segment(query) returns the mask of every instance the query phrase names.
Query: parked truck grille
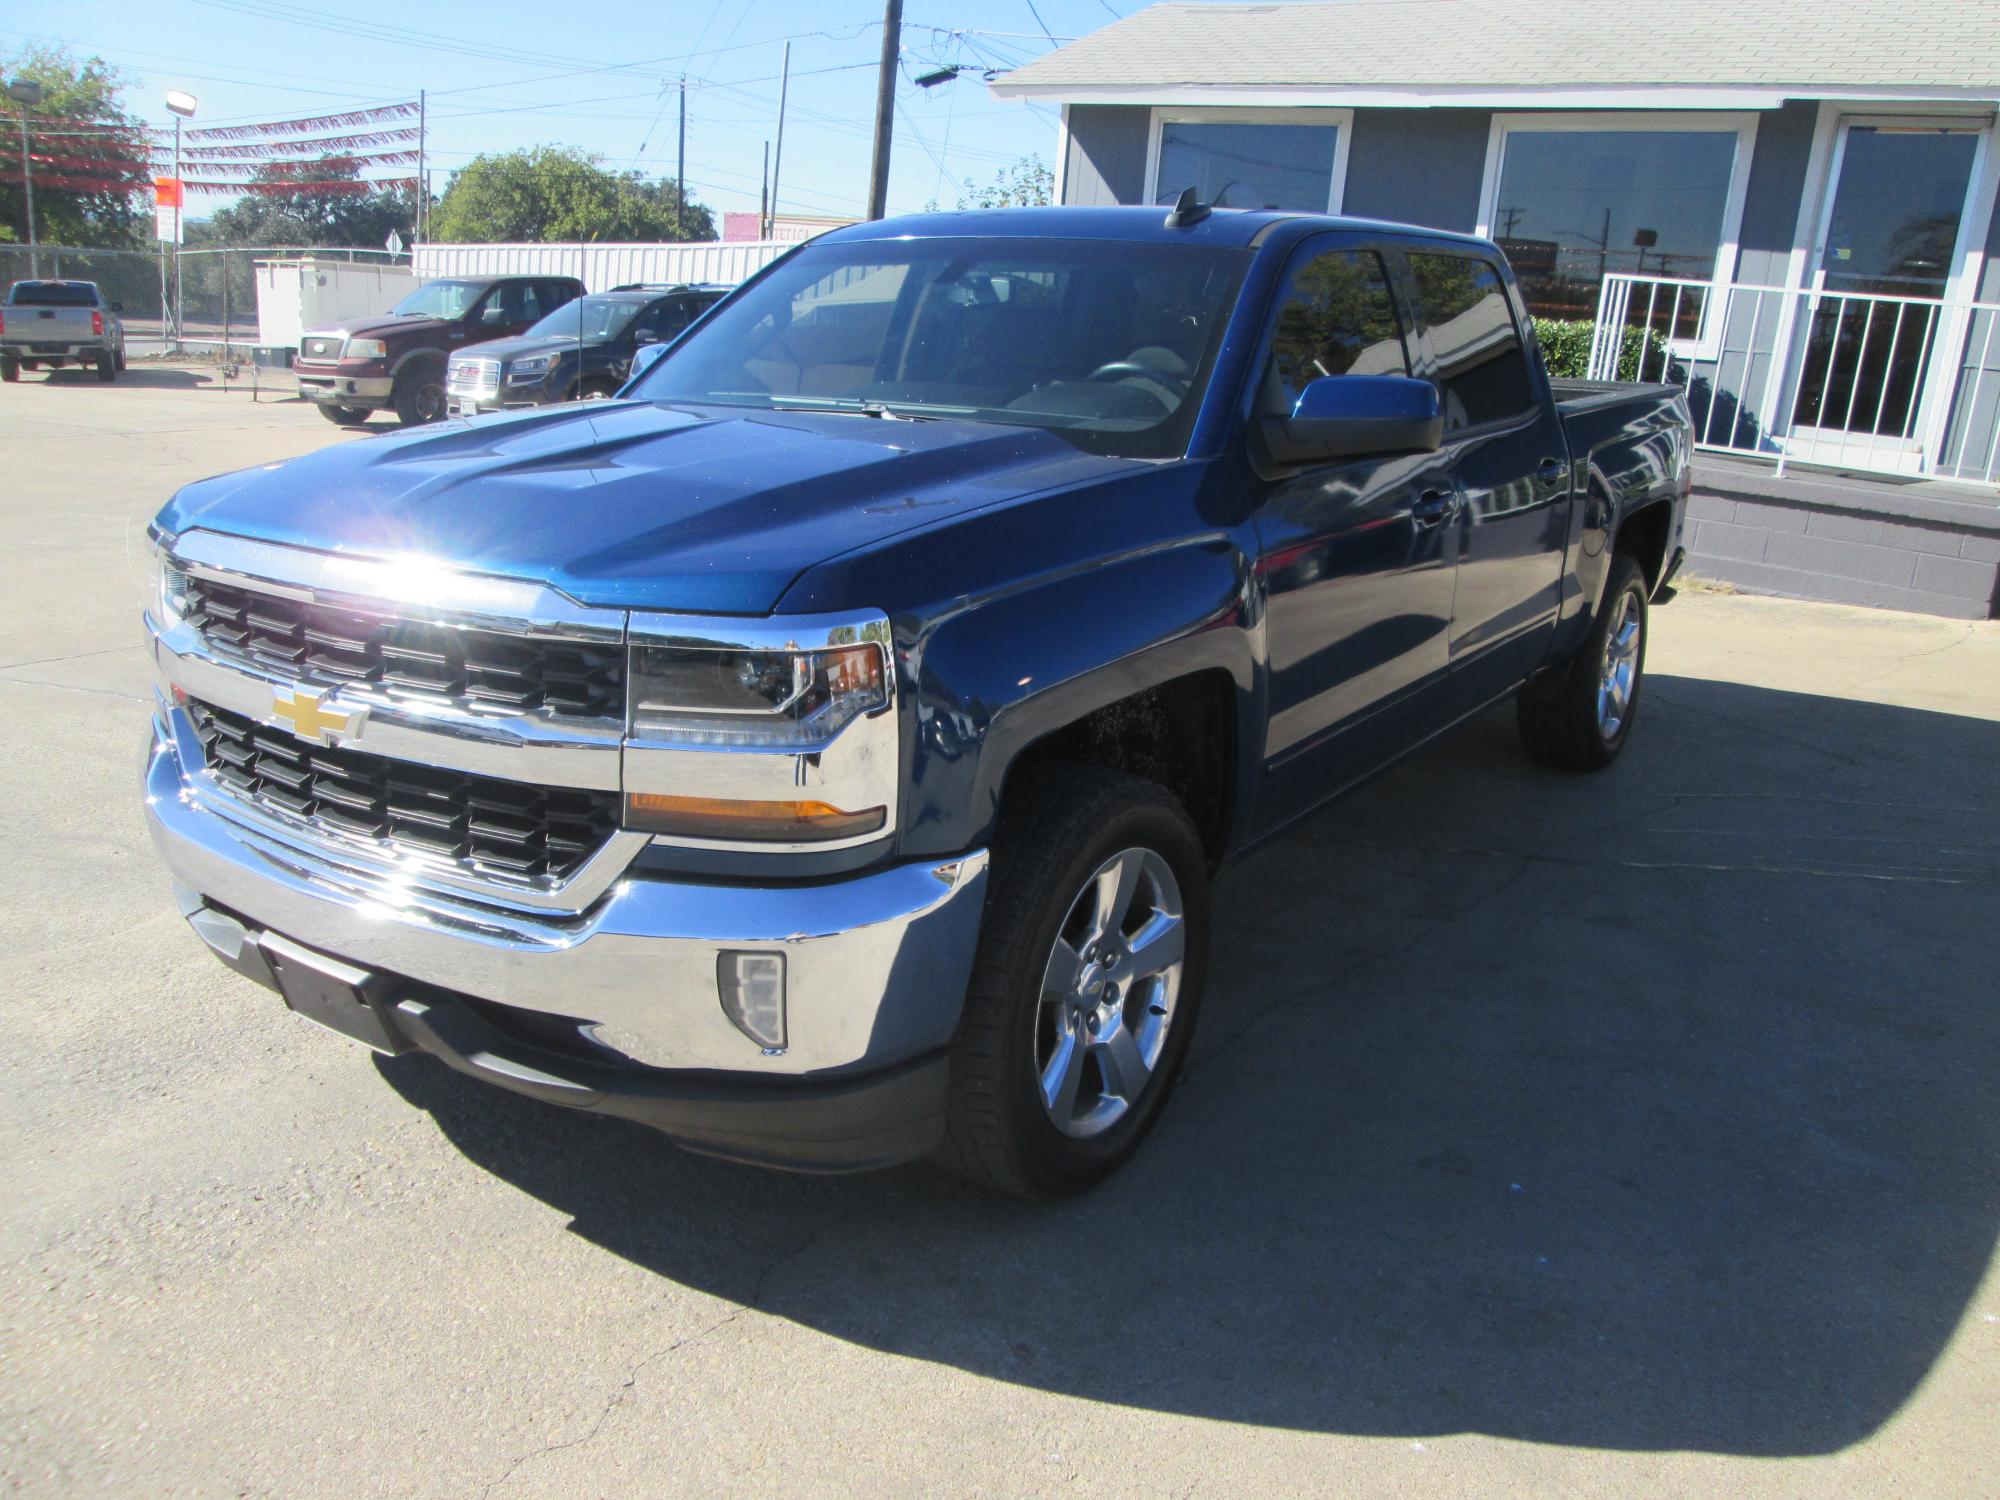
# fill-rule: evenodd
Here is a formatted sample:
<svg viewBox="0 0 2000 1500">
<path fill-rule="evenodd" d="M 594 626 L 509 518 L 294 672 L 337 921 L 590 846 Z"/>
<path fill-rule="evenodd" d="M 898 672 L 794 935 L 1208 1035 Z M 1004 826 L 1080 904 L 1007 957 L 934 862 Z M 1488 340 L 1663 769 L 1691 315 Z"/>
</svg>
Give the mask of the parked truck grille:
<svg viewBox="0 0 2000 1500">
<path fill-rule="evenodd" d="M 336 359 L 340 356 L 343 340 L 339 337 L 309 337 L 302 339 L 300 348 L 301 356 L 308 359 Z"/>
<path fill-rule="evenodd" d="M 312 746 L 281 729 L 193 700 L 187 707 L 216 782 L 250 802 L 308 823 L 339 838 L 387 842 L 401 850 L 519 878 L 567 878 L 604 844 L 615 828 L 619 802 L 615 793 L 541 787 L 425 766 L 355 750 Z"/>
<path fill-rule="evenodd" d="M 454 390 L 486 391 L 496 389 L 499 383 L 499 361 L 491 359 L 454 359 L 450 364 L 448 374 L 448 388 Z"/>
<path fill-rule="evenodd" d="M 334 685 L 367 684 L 396 695 L 451 702 L 473 709 L 512 713 L 549 712 L 584 718 L 622 719 L 624 712 L 623 647 L 614 643 L 561 641 L 404 620 L 257 592 L 198 577 L 189 579 L 189 620 L 214 652 L 295 678 Z"/>
</svg>

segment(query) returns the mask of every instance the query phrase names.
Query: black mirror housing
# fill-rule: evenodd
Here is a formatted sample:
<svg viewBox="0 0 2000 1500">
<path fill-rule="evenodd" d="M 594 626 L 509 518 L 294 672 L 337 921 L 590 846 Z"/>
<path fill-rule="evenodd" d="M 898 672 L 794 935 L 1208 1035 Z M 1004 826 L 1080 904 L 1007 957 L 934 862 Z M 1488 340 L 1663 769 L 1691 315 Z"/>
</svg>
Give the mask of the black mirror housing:
<svg viewBox="0 0 2000 1500">
<path fill-rule="evenodd" d="M 1264 441 L 1274 459 L 1293 464 L 1336 459 L 1437 451 L 1443 437 L 1443 416 L 1437 387 L 1430 381 L 1391 375 L 1336 375 L 1313 380 L 1303 388 L 1290 413 L 1267 415 L 1262 423 Z"/>
</svg>

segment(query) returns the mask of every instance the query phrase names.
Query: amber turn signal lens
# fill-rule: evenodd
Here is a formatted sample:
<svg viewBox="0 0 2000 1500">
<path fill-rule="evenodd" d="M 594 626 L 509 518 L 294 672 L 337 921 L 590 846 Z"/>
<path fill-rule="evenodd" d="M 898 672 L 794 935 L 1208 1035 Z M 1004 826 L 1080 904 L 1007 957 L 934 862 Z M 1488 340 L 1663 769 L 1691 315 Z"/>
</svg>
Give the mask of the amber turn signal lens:
<svg viewBox="0 0 2000 1500">
<path fill-rule="evenodd" d="M 852 812 L 818 801 L 770 801 L 693 797 L 654 793 L 627 793 L 624 826 L 639 831 L 685 837 L 724 840 L 783 842 L 827 841 L 864 835 L 882 828 L 887 816 L 883 806 Z"/>
</svg>

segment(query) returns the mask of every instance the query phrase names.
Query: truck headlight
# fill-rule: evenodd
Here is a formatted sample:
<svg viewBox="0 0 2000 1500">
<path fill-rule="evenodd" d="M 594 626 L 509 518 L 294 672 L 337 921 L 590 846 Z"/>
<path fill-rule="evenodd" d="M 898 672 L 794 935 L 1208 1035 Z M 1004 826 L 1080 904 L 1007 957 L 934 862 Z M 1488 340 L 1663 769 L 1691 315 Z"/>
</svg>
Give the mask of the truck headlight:
<svg viewBox="0 0 2000 1500">
<path fill-rule="evenodd" d="M 630 733 L 634 739 L 703 748 L 745 748 L 804 751 L 824 746 L 854 719 L 888 705 L 887 662 L 880 643 L 868 642 L 814 650 L 761 650 L 673 644 L 634 644 L 630 674 Z"/>
<path fill-rule="evenodd" d="M 509 381 L 523 383 L 537 381 L 545 377 L 555 361 L 555 355 L 543 355 L 522 358 L 509 363 L 507 369 Z"/>
<path fill-rule="evenodd" d="M 352 338 L 347 341 L 344 350 L 344 357 L 354 359 L 381 359 L 387 357 L 386 342 L 382 340 L 361 338 Z"/>
<path fill-rule="evenodd" d="M 625 826 L 685 839 L 749 843 L 806 843 L 859 839 L 885 829 L 889 813 L 887 788 L 853 798 L 815 796 L 794 779 L 789 758 L 825 751 L 851 724 L 888 709 L 892 698 L 889 658 L 880 640 L 864 639 L 822 648 L 735 646 L 672 640 L 633 643 L 628 676 L 630 746 L 656 760 L 661 749 L 710 753 L 688 756 L 687 774 L 643 779 L 633 787 L 629 752 Z M 771 763 L 766 772 L 742 765 L 751 778 L 714 771 L 716 754 L 764 752 L 749 759 Z M 707 775 L 731 784 L 706 786 Z"/>
<path fill-rule="evenodd" d="M 186 614 L 188 581 L 186 573 L 163 544 L 156 542 L 153 547 L 153 587 L 151 593 L 151 609 L 156 625 L 164 632 L 180 624 Z"/>
</svg>

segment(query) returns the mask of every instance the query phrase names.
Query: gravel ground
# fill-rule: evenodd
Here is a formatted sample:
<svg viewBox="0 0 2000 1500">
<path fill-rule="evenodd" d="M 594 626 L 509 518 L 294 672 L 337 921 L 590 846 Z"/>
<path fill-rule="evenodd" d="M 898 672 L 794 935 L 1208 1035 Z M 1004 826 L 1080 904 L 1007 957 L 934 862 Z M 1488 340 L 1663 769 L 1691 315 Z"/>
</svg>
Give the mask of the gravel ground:
<svg viewBox="0 0 2000 1500">
<path fill-rule="evenodd" d="M 1992 1269 L 1999 1223 L 2000 627 L 1690 592 L 1660 611 L 1637 738 L 1615 772 L 1576 780 L 1530 767 L 1503 712 L 1467 725 L 1226 877 L 1209 1007 L 1190 1079 L 1140 1161 L 1100 1192 L 1055 1208 L 995 1202 L 920 1168 L 840 1181 L 770 1175 L 686 1156 L 645 1131 L 486 1090 L 421 1057 L 383 1062 L 308 1025 L 210 959 L 181 925 L 142 828 L 136 779 L 150 696 L 137 622 L 144 519 L 179 482 L 352 438 L 294 402 L 255 404 L 202 372 L 137 367 L 118 384 L 36 375 L 0 390 L 4 812 L 0 907 L 6 1071 L 0 1125 L 15 1183 L 0 1230 L 0 1475 L 18 1493 L 234 1496 L 1277 1494 L 1993 1494 L 2000 1305 Z"/>
</svg>

